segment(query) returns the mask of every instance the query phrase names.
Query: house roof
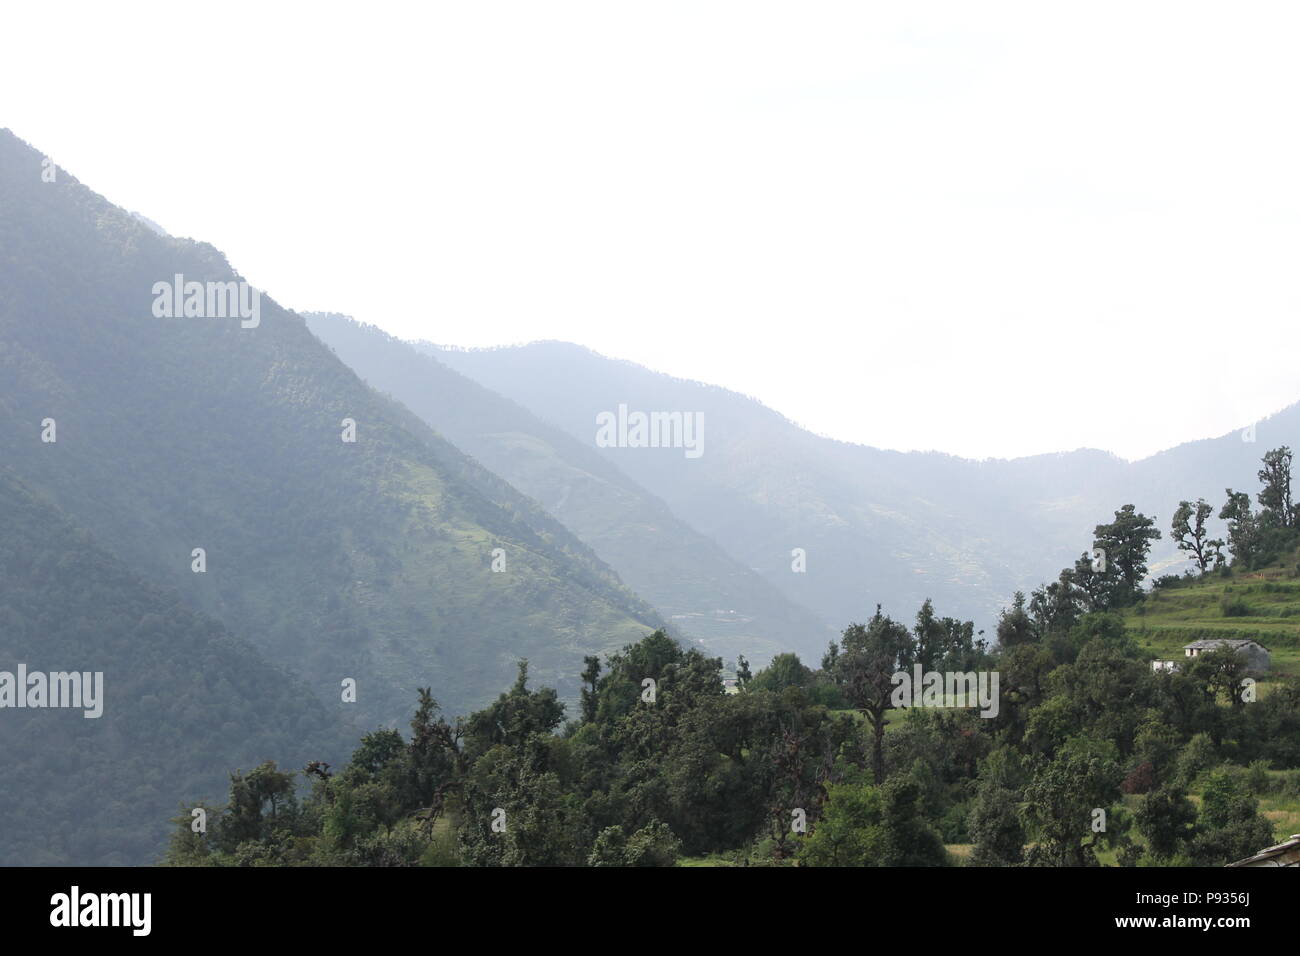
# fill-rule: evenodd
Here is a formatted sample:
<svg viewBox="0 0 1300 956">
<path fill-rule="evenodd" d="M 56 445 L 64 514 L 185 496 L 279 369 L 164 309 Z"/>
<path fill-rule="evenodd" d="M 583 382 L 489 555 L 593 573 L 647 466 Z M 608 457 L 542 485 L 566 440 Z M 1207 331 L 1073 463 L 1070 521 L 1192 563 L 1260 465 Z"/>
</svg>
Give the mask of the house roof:
<svg viewBox="0 0 1300 956">
<path fill-rule="evenodd" d="M 1293 834 L 1289 839 L 1280 844 L 1265 849 L 1251 857 L 1226 865 L 1230 867 L 1247 866 L 1300 851 L 1300 834 Z"/>
<path fill-rule="evenodd" d="M 1216 638 L 1198 640 L 1185 645 L 1183 649 L 1208 649 L 1225 646 L 1236 649 L 1253 644 L 1267 651 L 1268 649 L 1258 641 L 1253 639 L 1237 639 Z"/>
</svg>

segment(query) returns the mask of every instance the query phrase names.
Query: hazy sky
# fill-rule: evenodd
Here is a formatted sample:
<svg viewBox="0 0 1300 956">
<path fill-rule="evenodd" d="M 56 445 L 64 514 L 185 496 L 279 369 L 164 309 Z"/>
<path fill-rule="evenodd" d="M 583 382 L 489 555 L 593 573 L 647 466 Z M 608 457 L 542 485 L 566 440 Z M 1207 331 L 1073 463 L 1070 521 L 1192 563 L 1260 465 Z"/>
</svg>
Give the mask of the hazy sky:
<svg viewBox="0 0 1300 956">
<path fill-rule="evenodd" d="M 563 338 L 664 371 L 745 391 L 817 432 L 879 446 L 997 457 L 1094 446 L 1134 458 L 1188 439 L 1220 434 L 1300 399 L 1296 341 L 1300 252 L 1300 8 L 1293 4 L 995 3 L 535 3 L 382 4 L 6 4 L 0 8 L 0 121 L 110 200 L 222 249 L 247 278 L 289 308 L 344 311 L 400 336 L 468 346 Z"/>
</svg>

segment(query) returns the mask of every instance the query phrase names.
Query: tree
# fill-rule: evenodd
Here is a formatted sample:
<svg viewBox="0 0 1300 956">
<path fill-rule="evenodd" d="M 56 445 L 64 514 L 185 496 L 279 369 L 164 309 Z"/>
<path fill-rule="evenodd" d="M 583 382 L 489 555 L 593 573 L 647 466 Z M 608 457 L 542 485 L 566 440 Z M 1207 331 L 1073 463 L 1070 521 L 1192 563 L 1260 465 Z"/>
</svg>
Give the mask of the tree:
<svg viewBox="0 0 1300 956">
<path fill-rule="evenodd" d="M 973 843 L 970 866 L 1014 866 L 1022 863 L 1025 834 L 1019 812 L 1020 795 L 1015 788 L 1018 769 L 1014 752 L 1004 749 L 992 752 L 982 764 L 976 783 L 976 795 L 970 811 L 968 827 Z"/>
<path fill-rule="evenodd" d="M 987 645 L 982 636 L 984 632 L 979 630 L 977 637 L 972 620 L 965 621 L 945 616 L 938 623 L 941 632 L 940 641 L 940 650 L 933 662 L 934 669 L 949 671 L 966 671 L 979 669 L 986 655 Z"/>
<path fill-rule="evenodd" d="M 621 826 L 606 827 L 597 837 L 586 865 L 596 867 L 670 867 L 675 865 L 681 850 L 681 843 L 666 824 L 656 821 L 652 821 L 628 837 Z"/>
<path fill-rule="evenodd" d="M 1194 825 L 1196 818 L 1196 808 L 1181 789 L 1174 787 L 1156 789 L 1143 797 L 1136 813 L 1136 823 L 1138 831 L 1147 841 L 1153 855 L 1158 858 L 1173 857 L 1194 834 Z"/>
<path fill-rule="evenodd" d="M 947 866 L 950 861 L 940 836 L 926 818 L 922 791 L 915 781 L 906 777 L 896 777 L 887 782 L 882 790 L 885 839 L 881 865 L 893 867 L 934 866 Z"/>
<path fill-rule="evenodd" d="M 1221 768 L 1211 773 L 1204 790 L 1195 835 L 1190 843 L 1189 854 L 1197 865 L 1220 866 L 1251 855 L 1274 841 L 1273 825 L 1258 810 L 1258 801 L 1245 788 L 1238 772 L 1230 768 Z"/>
<path fill-rule="evenodd" d="M 1291 485 L 1292 452 L 1286 445 L 1266 453 L 1261 461 L 1265 467 L 1258 472 L 1258 479 L 1265 485 L 1256 498 L 1276 527 L 1295 528 L 1300 520 L 1293 507 Z"/>
<path fill-rule="evenodd" d="M 944 651 L 944 643 L 945 633 L 943 625 L 936 617 L 931 599 L 927 597 L 917 614 L 914 630 L 916 648 L 915 655 L 916 662 L 922 665 L 923 670 L 930 670 Z"/>
<path fill-rule="evenodd" d="M 880 866 L 885 853 L 886 837 L 884 819 L 884 802 L 879 790 L 874 785 L 843 783 L 827 787 L 827 800 L 820 818 L 799 847 L 797 858 L 801 866 L 826 867 Z"/>
<path fill-rule="evenodd" d="M 527 689 L 528 660 L 519 660 L 517 680 L 509 692 L 501 694 L 495 702 L 487 708 L 472 715 L 467 722 L 466 733 L 471 751 L 477 755 L 500 743 L 516 746 L 532 735 L 551 733 L 563 719 L 564 707 L 553 688 L 544 688 L 533 693 Z"/>
<path fill-rule="evenodd" d="M 1036 629 L 1041 636 L 1055 636 L 1067 634 L 1077 622 L 1082 612 L 1081 606 L 1085 601 L 1085 595 L 1076 582 L 1076 571 L 1067 567 L 1061 571 L 1057 581 L 1033 590 L 1029 605 L 1029 611 Z"/>
<path fill-rule="evenodd" d="M 582 833 L 588 821 L 576 796 L 565 791 L 556 772 L 549 768 L 548 739 L 535 732 L 522 741 L 497 744 L 475 762 L 466 783 L 465 811 L 457 834 L 464 861 L 475 866 L 554 866 L 579 865 L 587 859 L 589 841 Z"/>
<path fill-rule="evenodd" d="M 1001 612 L 996 630 L 998 645 L 1004 650 L 1023 644 L 1035 642 L 1037 636 L 1031 620 L 1025 609 L 1025 595 L 1018 590 L 1014 595 L 1012 607 Z"/>
<path fill-rule="evenodd" d="M 1077 560 L 1071 572 L 1071 579 L 1080 597 L 1085 610 L 1094 612 L 1107 610 L 1111 607 L 1116 588 L 1115 583 L 1117 575 L 1114 565 L 1107 562 L 1104 554 L 1093 555 L 1085 551 Z"/>
<path fill-rule="evenodd" d="M 459 718 L 453 726 L 439 713 L 440 709 L 429 688 L 418 688 L 418 708 L 410 724 L 412 734 L 408 749 L 411 783 L 418 807 L 426 809 L 426 825 L 431 828 L 434 821 L 441 814 L 446 794 L 459 786 L 468 770 L 468 757 L 460 744 L 466 732 L 463 722 Z"/>
<path fill-rule="evenodd" d="M 878 785 L 884 781 L 883 738 L 887 721 L 885 716 L 891 705 L 890 700 L 895 684 L 892 677 L 915 652 L 911 636 L 904 626 L 883 615 L 879 604 L 874 615 L 866 626 L 855 624 L 844 630 L 840 653 L 834 662 L 835 678 L 851 705 L 863 713 L 872 729 L 872 767 L 874 780 Z"/>
<path fill-rule="evenodd" d="M 1098 836 L 1090 827 L 1094 809 L 1108 809 L 1119 798 L 1118 787 L 1122 773 L 1115 759 L 1113 744 L 1075 736 L 1062 747 L 1050 762 L 1040 762 L 1025 792 L 1025 814 L 1038 833 L 1038 842 L 1031 851 L 1027 862 L 1036 865 L 1083 867 L 1096 864 L 1093 846 Z"/>
<path fill-rule="evenodd" d="M 1097 525 L 1094 532 L 1094 548 L 1099 549 L 1107 567 L 1114 569 L 1116 576 L 1111 593 L 1111 606 L 1126 606 L 1135 602 L 1140 595 L 1142 584 L 1147 574 L 1147 558 L 1152 541 L 1161 539 L 1161 533 L 1155 526 L 1155 521 L 1136 511 L 1131 503 L 1115 512 L 1115 520 L 1109 524 Z"/>
<path fill-rule="evenodd" d="M 1228 645 L 1220 645 L 1204 651 L 1195 658 L 1187 670 L 1188 676 L 1202 686 L 1208 698 L 1217 701 L 1220 695 L 1225 695 L 1234 709 L 1245 707 L 1243 692 L 1247 678 L 1247 662 L 1243 655 Z"/>
<path fill-rule="evenodd" d="M 1234 560 L 1246 568 L 1250 568 L 1260 545 L 1260 530 L 1258 520 L 1252 512 L 1249 495 L 1244 492 L 1234 492 L 1230 487 L 1225 490 L 1227 499 L 1219 514 L 1219 518 L 1226 521 L 1228 526 L 1228 541 Z"/>
<path fill-rule="evenodd" d="M 754 676 L 747 686 L 754 691 L 764 690 L 781 693 L 788 687 L 804 687 L 812 680 L 812 672 L 800 660 L 796 654 L 787 652 L 775 656 L 767 667 Z"/>
<path fill-rule="evenodd" d="M 230 800 L 220 821 L 217 840 L 222 849 L 232 853 L 241 843 L 258 841 L 267 837 L 276 823 L 281 803 L 292 805 L 294 788 L 293 776 L 278 770 L 274 762 L 268 760 L 245 776 L 238 771 L 231 774 Z"/>
<path fill-rule="evenodd" d="M 1205 521 L 1213 514 L 1213 507 L 1202 498 L 1197 500 L 1195 506 L 1185 500 L 1181 501 L 1172 521 L 1171 535 L 1176 542 L 1179 550 L 1192 552 L 1202 574 L 1206 571 L 1209 562 L 1223 545 L 1222 541 L 1208 539 L 1208 531 L 1205 526 Z"/>
<path fill-rule="evenodd" d="M 598 684 L 601 667 L 598 656 L 584 656 L 584 669 L 581 675 L 583 686 L 581 690 L 581 705 L 582 721 L 587 724 L 596 720 L 598 705 Z"/>
</svg>

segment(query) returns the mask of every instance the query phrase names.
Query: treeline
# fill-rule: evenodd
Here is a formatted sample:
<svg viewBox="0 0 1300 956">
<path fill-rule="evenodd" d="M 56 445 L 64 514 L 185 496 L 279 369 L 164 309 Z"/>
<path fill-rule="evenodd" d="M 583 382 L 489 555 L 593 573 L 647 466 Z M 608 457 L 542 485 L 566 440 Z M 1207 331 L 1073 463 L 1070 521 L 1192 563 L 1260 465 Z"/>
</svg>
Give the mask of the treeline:
<svg viewBox="0 0 1300 956">
<path fill-rule="evenodd" d="M 1280 789 L 1300 797 L 1300 683 L 1285 677 L 1253 700 L 1242 660 L 1229 651 L 1208 651 L 1179 671 L 1157 673 L 1124 628 L 1123 609 L 1141 605 L 1156 522 L 1127 505 L 1094 531 L 1093 549 L 1026 600 L 1021 594 L 1001 616 L 992 648 L 969 623 L 939 616 L 927 600 L 910 627 L 882 613 L 847 628 L 814 669 L 787 653 L 756 674 L 739 661 L 739 693 L 725 693 L 721 662 L 657 632 L 602 661 L 586 658 L 580 712 L 569 722 L 553 689 L 529 689 L 524 661 L 514 686 L 484 710 L 451 722 L 423 689 L 407 737 L 389 728 L 368 734 L 341 771 L 315 762 L 302 771 L 311 786 L 300 795 L 296 776 L 269 764 L 232 776 L 229 803 L 205 811 L 203 828 L 188 807 L 180 816 L 165 862 L 172 865 L 671 865 L 687 856 L 740 865 L 946 865 L 958 862 L 945 845 L 969 845 L 968 865 L 1095 865 L 1103 850 L 1123 865 L 1222 865 L 1273 843 L 1273 827 L 1259 811 L 1259 796 Z M 1284 448 L 1266 455 L 1259 513 L 1229 492 L 1228 539 L 1220 573 L 1252 567 L 1296 544 L 1296 510 L 1290 502 L 1290 451 Z M 1001 690 L 995 716 L 955 707 L 897 707 L 895 673 L 997 671 Z M 1200 507 L 1184 503 L 1170 530 L 1179 541 L 1205 524 Z"/>
</svg>

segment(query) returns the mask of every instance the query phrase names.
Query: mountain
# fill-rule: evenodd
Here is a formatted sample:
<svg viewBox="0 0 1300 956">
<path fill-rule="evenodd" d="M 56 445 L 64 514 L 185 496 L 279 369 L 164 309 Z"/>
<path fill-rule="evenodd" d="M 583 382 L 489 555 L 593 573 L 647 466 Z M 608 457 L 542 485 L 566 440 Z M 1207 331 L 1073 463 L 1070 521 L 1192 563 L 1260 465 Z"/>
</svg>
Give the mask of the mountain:
<svg viewBox="0 0 1300 956">
<path fill-rule="evenodd" d="M 540 342 L 516 347 L 462 351 L 419 342 L 419 349 L 526 408 L 589 447 L 660 499 L 677 515 L 791 599 L 820 613 L 831 626 L 865 618 L 879 601 L 895 614 L 906 615 L 930 596 L 941 613 L 970 618 L 988 629 L 1014 593 L 1050 580 L 1091 545 L 1093 528 L 1129 501 L 1156 518 L 1166 537 L 1153 552 L 1153 567 L 1181 567 L 1182 561 L 1166 534 L 1179 498 L 1199 494 L 1220 505 L 1225 487 L 1257 489 L 1255 474 L 1263 450 L 1283 444 L 1300 445 L 1300 405 L 1257 424 L 1254 444 L 1235 434 L 1185 445 L 1134 464 L 1097 450 L 1083 450 L 1011 460 L 972 461 L 942 454 L 885 451 L 814 435 L 750 398 L 716 386 L 678 379 L 568 343 Z M 676 449 L 596 447 L 597 417 L 623 404 L 633 411 L 694 412 L 704 415 L 703 454 L 692 460 Z M 791 551 L 803 547 L 807 556 L 806 573 L 791 571 Z M 888 409 L 863 409 L 863 415 L 888 414 Z"/>
<path fill-rule="evenodd" d="M 713 653 L 733 662 L 740 653 L 760 667 L 776 653 L 793 650 L 815 664 L 836 632 L 825 622 L 770 587 L 763 578 L 675 516 L 669 508 L 585 442 L 539 419 L 518 404 L 480 385 L 431 356 L 375 328 L 336 314 L 306 313 L 307 326 L 369 384 L 401 402 L 464 451 L 542 505 L 619 573 L 622 580 Z"/>
<path fill-rule="evenodd" d="M 41 181 L 39 154 L 5 130 L 0 138 L 0 448 L 13 471 L 144 579 L 170 589 L 303 681 L 319 699 L 365 726 L 406 721 L 418 687 L 427 685 L 449 713 L 479 707 L 512 679 L 518 657 L 529 658 L 535 679 L 576 697 L 583 656 L 617 648 L 665 622 L 606 565 L 540 506 L 470 459 L 405 408 L 375 393 L 310 333 L 302 319 L 246 285 L 216 248 L 159 234 L 61 171 L 54 183 Z M 220 313 L 222 282 L 244 297 L 224 310 L 233 317 L 159 317 L 178 294 L 206 314 Z M 341 700 L 346 679 L 356 680 L 356 702 Z M 494 552 L 504 557 L 504 571 L 493 571 Z M 55 441 L 41 441 L 49 421 Z"/>
<path fill-rule="evenodd" d="M 178 597 L 146 584 L 6 469 L 0 466 L 0 670 L 16 679 L 20 664 L 30 672 L 102 673 L 102 690 L 96 697 L 100 717 L 85 717 L 86 708 L 0 708 L 0 865 L 143 865 L 159 859 L 180 801 L 201 798 L 216 806 L 229 788 L 228 770 L 251 768 L 270 758 L 293 761 L 295 770 L 311 758 L 337 762 L 347 754 L 347 728 L 307 688 L 210 620 L 185 608 Z"/>
</svg>

